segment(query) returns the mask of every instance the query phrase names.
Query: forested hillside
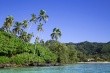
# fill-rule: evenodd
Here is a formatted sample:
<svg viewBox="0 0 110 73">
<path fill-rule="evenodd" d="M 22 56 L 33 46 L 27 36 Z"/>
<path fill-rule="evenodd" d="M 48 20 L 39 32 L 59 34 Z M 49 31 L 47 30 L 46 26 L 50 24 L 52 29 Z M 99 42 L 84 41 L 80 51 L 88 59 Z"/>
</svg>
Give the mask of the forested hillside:
<svg viewBox="0 0 110 73">
<path fill-rule="evenodd" d="M 76 50 L 80 52 L 79 57 L 81 62 L 82 61 L 88 61 L 88 59 L 92 59 L 94 61 L 110 61 L 110 42 L 106 43 L 90 42 L 86 41 L 85 42 L 77 43 L 65 43 L 68 45 L 72 45 L 76 46 Z"/>
</svg>

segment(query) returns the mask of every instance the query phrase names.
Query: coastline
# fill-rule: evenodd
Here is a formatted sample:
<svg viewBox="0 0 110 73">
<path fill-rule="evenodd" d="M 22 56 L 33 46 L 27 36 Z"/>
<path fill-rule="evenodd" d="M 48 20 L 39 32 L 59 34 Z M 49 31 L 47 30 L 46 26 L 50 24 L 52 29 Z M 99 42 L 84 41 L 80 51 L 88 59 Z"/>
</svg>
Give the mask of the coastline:
<svg viewBox="0 0 110 73">
<path fill-rule="evenodd" d="M 20 64 L 22 65 L 12 64 L 0 64 L 0 68 L 9 68 L 22 67 L 33 67 L 31 66 L 38 67 L 44 67 L 49 66 L 47 67 L 52 66 L 59 66 L 63 65 L 59 63 L 51 64 L 42 64 L 35 63 L 31 64 L 26 64 L 24 65 Z"/>
<path fill-rule="evenodd" d="M 89 64 L 100 63 L 104 63 L 102 64 L 106 63 L 110 63 L 110 62 L 106 61 L 104 62 L 76 62 L 79 64 Z"/>
<path fill-rule="evenodd" d="M 21 65 L 11 64 L 0 64 L 0 68 L 10 68 L 13 67 L 11 68 L 18 67 L 31 67 L 32 66 L 39 67 L 52 66 L 62 66 L 62 64 L 58 63 L 54 64 L 32 64 L 28 65 L 30 64 L 25 65 Z M 106 61 L 104 62 L 77 62 L 74 64 L 106 64 L 110 63 L 110 62 Z"/>
</svg>

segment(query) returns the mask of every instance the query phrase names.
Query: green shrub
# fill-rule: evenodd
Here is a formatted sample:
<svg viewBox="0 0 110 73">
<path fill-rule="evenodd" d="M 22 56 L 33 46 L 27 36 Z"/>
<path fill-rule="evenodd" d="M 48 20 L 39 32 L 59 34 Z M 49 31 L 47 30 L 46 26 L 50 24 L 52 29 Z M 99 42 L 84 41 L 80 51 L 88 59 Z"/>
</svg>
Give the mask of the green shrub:
<svg viewBox="0 0 110 73">
<path fill-rule="evenodd" d="M 66 45 L 53 40 L 50 40 L 45 43 L 45 44 L 53 53 L 57 55 L 57 62 L 60 63 L 64 63 L 62 64 L 69 63 L 73 63 L 78 61 L 77 54 L 77 50 L 76 52 L 75 46 L 68 46 Z"/>
<path fill-rule="evenodd" d="M 5 64 L 10 63 L 10 59 L 9 58 L 4 56 L 0 56 L 0 64 Z"/>
<path fill-rule="evenodd" d="M 46 62 L 47 63 L 55 63 L 57 60 L 57 55 L 56 55 L 53 53 L 47 48 L 43 46 L 39 45 L 37 45 L 36 51 L 37 55 L 43 58 Z"/>
<path fill-rule="evenodd" d="M 68 47 L 64 44 L 62 44 L 56 41 L 53 40 L 49 40 L 51 41 L 48 41 L 45 43 L 48 48 L 56 55 L 57 55 L 57 62 L 60 63 L 68 63 L 69 61 L 69 51 Z"/>
<path fill-rule="evenodd" d="M 11 60 L 12 63 L 21 64 L 29 64 L 33 62 L 45 63 L 43 62 L 46 62 L 42 59 L 44 58 L 41 58 L 33 54 L 25 53 L 21 53 L 23 54 L 18 54 L 12 57 Z"/>
</svg>

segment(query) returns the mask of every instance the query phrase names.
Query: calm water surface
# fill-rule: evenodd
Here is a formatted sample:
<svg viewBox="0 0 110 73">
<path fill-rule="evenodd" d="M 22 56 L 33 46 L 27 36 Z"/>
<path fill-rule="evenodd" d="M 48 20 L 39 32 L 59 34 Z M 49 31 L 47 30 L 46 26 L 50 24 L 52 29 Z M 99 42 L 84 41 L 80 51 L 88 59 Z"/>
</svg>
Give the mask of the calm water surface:
<svg viewBox="0 0 110 73">
<path fill-rule="evenodd" d="M 106 63 L 108 64 L 77 64 L 62 66 L 58 66 L 52 67 L 54 66 L 50 67 L 35 67 L 21 68 L 14 68 L 0 69 L 0 73 L 110 73 L 110 63 Z"/>
</svg>

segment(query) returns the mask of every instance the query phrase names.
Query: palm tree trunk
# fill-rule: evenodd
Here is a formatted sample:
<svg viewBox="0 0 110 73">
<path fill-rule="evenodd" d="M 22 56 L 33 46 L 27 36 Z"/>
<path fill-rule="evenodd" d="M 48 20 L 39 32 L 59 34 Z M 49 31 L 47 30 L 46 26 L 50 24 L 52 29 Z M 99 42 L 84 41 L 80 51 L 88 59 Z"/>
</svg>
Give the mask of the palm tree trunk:
<svg viewBox="0 0 110 73">
<path fill-rule="evenodd" d="M 37 48 L 36 47 L 38 43 L 36 42 L 36 38 L 35 40 L 35 49 L 34 56 L 36 54 L 36 50 Z M 37 37 L 37 34 L 34 36 Z"/>
<path fill-rule="evenodd" d="M 32 26 L 32 24 L 31 24 L 28 29 L 27 32 L 28 35 L 30 29 Z"/>
<path fill-rule="evenodd" d="M 29 31 L 32 25 L 30 26 L 29 27 L 27 31 L 28 34 L 29 32 Z"/>
</svg>

